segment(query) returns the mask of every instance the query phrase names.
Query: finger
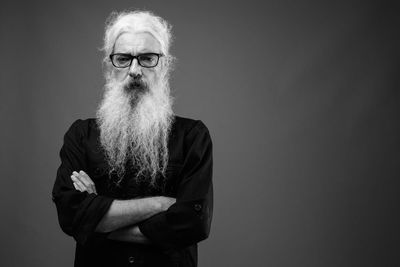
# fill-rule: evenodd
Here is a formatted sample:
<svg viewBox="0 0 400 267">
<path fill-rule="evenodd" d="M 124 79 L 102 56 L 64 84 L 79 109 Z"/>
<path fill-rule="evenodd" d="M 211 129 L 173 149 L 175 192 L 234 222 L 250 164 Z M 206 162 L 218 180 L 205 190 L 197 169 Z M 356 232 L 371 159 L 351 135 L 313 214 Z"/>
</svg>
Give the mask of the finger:
<svg viewBox="0 0 400 267">
<path fill-rule="evenodd" d="M 78 187 L 77 191 L 78 190 L 82 192 L 86 191 L 86 187 L 82 184 L 80 180 L 78 179 L 73 175 L 71 175 L 71 178 L 74 184 L 75 188 Z"/>
<path fill-rule="evenodd" d="M 75 171 L 74 171 L 72 176 L 77 180 L 80 182 L 77 182 L 79 186 L 84 188 L 84 191 L 86 191 L 91 194 L 91 193 L 95 193 L 97 194 L 95 190 L 93 189 L 94 187 L 85 176 Z"/>
<path fill-rule="evenodd" d="M 74 181 L 72 182 L 76 184 L 80 191 L 86 191 L 86 187 L 85 186 L 76 176 L 72 175 L 71 176 L 71 180 Z"/>
<path fill-rule="evenodd" d="M 81 175 L 85 177 L 89 182 L 93 183 L 93 182 L 87 173 L 81 170 L 79 173 Z"/>
<path fill-rule="evenodd" d="M 85 187 L 85 188 L 89 189 L 90 187 L 90 182 L 85 178 L 87 177 L 85 177 L 79 173 L 74 171 L 73 174 L 73 176 L 77 178 Z"/>
<path fill-rule="evenodd" d="M 84 180 L 86 186 L 88 186 L 93 193 L 97 194 L 97 193 L 94 182 L 91 179 L 85 172 L 81 170 L 79 173 L 80 177 Z"/>
<path fill-rule="evenodd" d="M 83 178 L 87 183 L 85 184 L 90 187 L 93 192 L 97 194 L 95 184 L 91 178 L 90 178 L 88 174 L 87 174 L 83 171 L 81 170 L 79 173 L 81 178 L 82 176 Z"/>
<path fill-rule="evenodd" d="M 71 177 L 76 184 L 77 182 L 77 184 L 82 190 L 83 191 L 87 191 L 89 193 L 93 193 L 93 190 L 82 182 L 82 178 L 78 177 L 80 176 L 72 175 Z"/>
<path fill-rule="evenodd" d="M 77 184 L 86 191 L 90 194 L 93 193 L 95 193 L 95 190 L 93 190 L 93 186 L 90 184 L 88 182 L 84 176 L 79 174 L 80 173 L 74 172 L 73 171 L 73 175 L 70 177 L 73 177 L 76 181 Z"/>
<path fill-rule="evenodd" d="M 90 187 L 91 183 L 91 179 L 86 175 L 85 176 L 83 171 L 78 172 L 80 173 L 76 172 L 73 172 L 73 173 L 86 187 Z"/>
<path fill-rule="evenodd" d="M 94 183 L 91 179 L 84 171 L 80 171 L 79 174 L 82 178 L 84 178 L 87 183 L 90 184 L 94 184 Z"/>
<path fill-rule="evenodd" d="M 73 187 L 74 185 L 75 189 L 81 192 L 82 192 L 82 190 L 74 181 L 73 183 Z"/>
</svg>

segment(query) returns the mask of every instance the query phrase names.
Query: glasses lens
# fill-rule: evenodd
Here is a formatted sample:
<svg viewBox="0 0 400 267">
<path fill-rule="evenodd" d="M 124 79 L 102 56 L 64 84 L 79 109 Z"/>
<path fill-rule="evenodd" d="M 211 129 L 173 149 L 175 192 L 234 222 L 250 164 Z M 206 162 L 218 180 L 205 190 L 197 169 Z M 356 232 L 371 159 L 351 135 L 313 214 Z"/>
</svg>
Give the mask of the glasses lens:
<svg viewBox="0 0 400 267">
<path fill-rule="evenodd" d="M 129 66 L 132 58 L 132 56 L 128 54 L 115 54 L 117 55 L 113 55 L 112 58 L 113 64 L 117 67 L 125 67 Z"/>
<path fill-rule="evenodd" d="M 155 67 L 158 63 L 159 55 L 157 54 L 143 54 L 138 56 L 138 60 L 140 64 L 141 65 L 145 67 Z"/>
</svg>

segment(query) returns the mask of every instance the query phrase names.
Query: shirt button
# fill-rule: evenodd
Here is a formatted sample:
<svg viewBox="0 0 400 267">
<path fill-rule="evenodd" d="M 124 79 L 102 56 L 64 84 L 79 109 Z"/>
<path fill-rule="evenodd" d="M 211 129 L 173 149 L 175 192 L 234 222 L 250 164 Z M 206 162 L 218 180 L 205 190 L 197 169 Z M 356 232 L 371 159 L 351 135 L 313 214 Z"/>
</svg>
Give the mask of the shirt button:
<svg viewBox="0 0 400 267">
<path fill-rule="evenodd" d="M 194 208 L 196 211 L 200 211 L 202 208 L 201 204 L 196 204 L 195 203 Z"/>
<path fill-rule="evenodd" d="M 135 260 L 133 256 L 131 256 L 128 258 L 128 262 L 132 264 L 132 262 L 133 264 Z"/>
</svg>

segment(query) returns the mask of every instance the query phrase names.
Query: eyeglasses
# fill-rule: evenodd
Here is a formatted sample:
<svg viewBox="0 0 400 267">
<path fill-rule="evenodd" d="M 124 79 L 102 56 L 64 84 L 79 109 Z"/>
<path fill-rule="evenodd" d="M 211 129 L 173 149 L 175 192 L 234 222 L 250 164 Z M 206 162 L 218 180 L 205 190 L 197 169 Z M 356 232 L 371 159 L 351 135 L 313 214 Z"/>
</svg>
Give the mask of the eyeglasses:
<svg viewBox="0 0 400 267">
<path fill-rule="evenodd" d="M 159 59 L 162 55 L 163 54 L 153 53 L 145 53 L 134 56 L 130 54 L 120 53 L 110 54 L 110 59 L 113 65 L 117 68 L 125 68 L 131 66 L 133 59 L 137 59 L 139 65 L 146 68 L 152 68 L 156 66 L 157 66 Z"/>
</svg>

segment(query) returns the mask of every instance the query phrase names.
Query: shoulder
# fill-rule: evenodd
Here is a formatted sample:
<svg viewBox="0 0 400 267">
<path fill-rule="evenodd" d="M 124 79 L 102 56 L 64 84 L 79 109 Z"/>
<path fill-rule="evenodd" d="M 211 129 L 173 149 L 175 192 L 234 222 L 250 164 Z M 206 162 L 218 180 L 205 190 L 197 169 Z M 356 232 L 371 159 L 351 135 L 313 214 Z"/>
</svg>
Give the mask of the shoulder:
<svg viewBox="0 0 400 267">
<path fill-rule="evenodd" d="M 179 136 L 184 139 L 184 143 L 189 144 L 199 143 L 208 144 L 212 142 L 208 127 L 204 124 L 202 120 L 187 118 L 179 116 L 175 116 L 175 118 L 172 131 L 174 136 Z"/>
<path fill-rule="evenodd" d="M 68 135 L 73 136 L 84 136 L 88 134 L 92 128 L 96 128 L 96 119 L 92 118 L 89 118 L 85 119 L 78 119 L 73 122 L 69 128 L 66 134 L 68 137 Z"/>
<path fill-rule="evenodd" d="M 174 122 L 173 127 L 178 131 L 183 132 L 186 134 L 184 135 L 195 132 L 199 133 L 200 132 L 209 133 L 209 131 L 206 125 L 201 120 L 188 118 L 175 115 L 174 118 Z"/>
</svg>

